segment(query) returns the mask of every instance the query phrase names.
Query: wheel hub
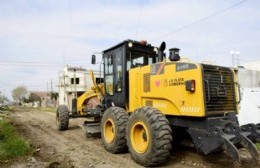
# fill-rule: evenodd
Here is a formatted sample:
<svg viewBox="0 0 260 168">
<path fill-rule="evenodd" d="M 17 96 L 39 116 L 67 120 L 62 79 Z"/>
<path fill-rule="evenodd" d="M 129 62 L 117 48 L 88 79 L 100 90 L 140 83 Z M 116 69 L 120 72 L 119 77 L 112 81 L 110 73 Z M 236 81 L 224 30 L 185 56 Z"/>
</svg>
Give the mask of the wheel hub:
<svg viewBox="0 0 260 168">
<path fill-rule="evenodd" d="M 144 122 L 136 122 L 131 129 L 131 143 L 135 151 L 141 154 L 145 153 L 146 152 L 148 148 L 150 143 L 149 134 L 147 127 Z"/>
<path fill-rule="evenodd" d="M 108 119 L 105 121 L 104 128 L 104 137 L 107 143 L 112 143 L 115 137 L 115 127 L 114 123 L 112 119 Z"/>
</svg>

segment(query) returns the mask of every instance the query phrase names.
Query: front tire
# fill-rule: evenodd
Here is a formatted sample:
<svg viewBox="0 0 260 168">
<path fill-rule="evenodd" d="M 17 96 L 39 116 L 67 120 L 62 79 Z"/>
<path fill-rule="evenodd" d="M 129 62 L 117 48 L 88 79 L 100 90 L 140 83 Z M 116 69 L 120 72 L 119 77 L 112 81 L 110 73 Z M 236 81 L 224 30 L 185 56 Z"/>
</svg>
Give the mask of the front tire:
<svg viewBox="0 0 260 168">
<path fill-rule="evenodd" d="M 56 119 L 57 129 L 60 131 L 64 131 L 68 129 L 69 121 L 69 114 L 68 107 L 65 105 L 59 105 L 59 106 L 56 113 Z"/>
<path fill-rule="evenodd" d="M 165 116 L 156 109 L 149 107 L 144 107 L 136 110 L 133 113 L 130 118 L 127 127 L 127 144 L 132 157 L 137 163 L 146 166 L 157 166 L 165 162 L 169 156 L 172 145 L 171 146 L 172 138 L 172 132 L 168 121 Z"/>
<path fill-rule="evenodd" d="M 117 107 L 110 107 L 105 111 L 101 121 L 101 138 L 104 146 L 106 150 L 112 153 L 120 153 L 125 152 L 127 151 L 126 138 L 126 127 L 128 120 L 129 117 L 127 113 L 123 108 Z"/>
</svg>

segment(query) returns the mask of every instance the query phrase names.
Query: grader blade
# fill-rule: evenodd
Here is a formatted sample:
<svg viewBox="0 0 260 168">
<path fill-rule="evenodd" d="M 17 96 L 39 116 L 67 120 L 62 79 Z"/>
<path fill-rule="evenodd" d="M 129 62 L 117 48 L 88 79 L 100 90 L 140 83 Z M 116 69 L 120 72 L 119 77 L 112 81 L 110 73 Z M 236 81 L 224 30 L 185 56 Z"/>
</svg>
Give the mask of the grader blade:
<svg viewBox="0 0 260 168">
<path fill-rule="evenodd" d="M 93 123 L 85 122 L 84 122 L 83 126 L 86 131 L 86 134 L 97 134 L 101 132 L 100 123 L 98 122 Z"/>
</svg>

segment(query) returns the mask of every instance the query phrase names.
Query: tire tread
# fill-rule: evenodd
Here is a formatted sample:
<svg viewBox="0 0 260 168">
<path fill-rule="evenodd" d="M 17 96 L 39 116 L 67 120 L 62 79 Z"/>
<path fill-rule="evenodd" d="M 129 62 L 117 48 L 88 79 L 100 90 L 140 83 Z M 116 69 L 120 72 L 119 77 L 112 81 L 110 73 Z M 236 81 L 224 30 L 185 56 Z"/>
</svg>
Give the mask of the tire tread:
<svg viewBox="0 0 260 168">
<path fill-rule="evenodd" d="M 59 116 L 59 121 L 57 126 L 59 131 L 64 131 L 68 129 L 69 121 L 69 116 L 68 107 L 65 105 L 59 105 L 59 108 L 58 106 L 57 112 Z"/>
<path fill-rule="evenodd" d="M 127 142 L 132 158 L 138 163 L 144 166 L 157 166 L 165 162 L 168 158 L 170 154 L 170 151 L 172 147 L 171 143 L 172 141 L 172 131 L 170 127 L 169 123 L 165 116 L 158 110 L 154 108 L 150 107 L 143 107 L 136 110 L 135 111 L 130 117 L 128 124 L 127 131 Z M 150 153 L 148 153 L 146 157 L 135 152 L 131 145 L 130 138 L 130 129 L 131 122 L 135 122 L 133 121 L 138 119 L 135 118 L 141 118 L 141 116 L 143 116 L 147 119 L 151 129 L 153 136 L 155 144 L 151 148 Z"/>
<path fill-rule="evenodd" d="M 103 116 L 102 121 L 101 123 L 104 123 L 106 118 L 108 117 L 112 117 L 112 116 L 116 119 L 115 124 L 117 134 L 115 138 L 115 143 L 112 145 L 108 145 L 105 141 L 104 137 L 103 136 L 103 124 L 101 124 L 102 129 L 101 128 L 102 140 L 103 144 L 106 150 L 110 152 L 111 153 L 122 153 L 127 151 L 126 138 L 126 127 L 128 120 L 129 117 L 125 110 L 125 109 L 118 107 L 110 107 L 110 108 L 106 110 Z"/>
</svg>

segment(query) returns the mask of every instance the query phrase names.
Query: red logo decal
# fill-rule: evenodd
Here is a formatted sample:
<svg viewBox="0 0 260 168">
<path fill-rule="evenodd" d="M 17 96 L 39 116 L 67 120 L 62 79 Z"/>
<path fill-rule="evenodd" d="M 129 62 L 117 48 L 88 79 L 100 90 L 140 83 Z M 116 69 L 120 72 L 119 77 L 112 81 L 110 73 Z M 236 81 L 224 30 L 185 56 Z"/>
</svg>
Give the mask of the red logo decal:
<svg viewBox="0 0 260 168">
<path fill-rule="evenodd" d="M 155 83 L 156 86 L 159 87 L 161 83 L 158 79 Z"/>
</svg>

